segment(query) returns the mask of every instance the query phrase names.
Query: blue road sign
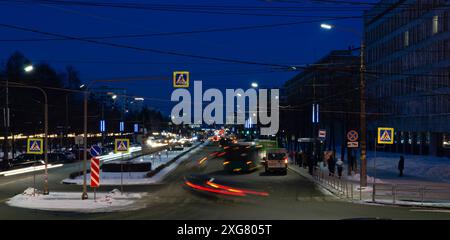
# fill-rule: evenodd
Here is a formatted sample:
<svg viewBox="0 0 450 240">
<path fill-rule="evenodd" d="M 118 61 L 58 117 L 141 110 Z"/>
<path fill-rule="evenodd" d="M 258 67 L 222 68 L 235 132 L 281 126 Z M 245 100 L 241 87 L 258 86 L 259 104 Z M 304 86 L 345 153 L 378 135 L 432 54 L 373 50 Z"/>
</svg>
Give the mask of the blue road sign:
<svg viewBox="0 0 450 240">
<path fill-rule="evenodd" d="M 115 139 L 115 151 L 116 153 L 120 152 L 123 153 L 127 153 L 129 150 L 129 146 L 130 144 L 129 139 Z"/>
<path fill-rule="evenodd" d="M 139 124 L 135 123 L 137 124 L 134 124 L 134 132 L 137 133 L 139 132 Z"/>
<path fill-rule="evenodd" d="M 31 138 L 27 140 L 27 153 L 30 154 L 42 154 L 43 152 L 43 139 L 41 138 Z"/>
<path fill-rule="evenodd" d="M 94 157 L 101 155 L 101 148 L 97 145 L 93 145 L 94 146 L 91 146 L 90 150 L 90 154 L 93 158 Z"/>
</svg>

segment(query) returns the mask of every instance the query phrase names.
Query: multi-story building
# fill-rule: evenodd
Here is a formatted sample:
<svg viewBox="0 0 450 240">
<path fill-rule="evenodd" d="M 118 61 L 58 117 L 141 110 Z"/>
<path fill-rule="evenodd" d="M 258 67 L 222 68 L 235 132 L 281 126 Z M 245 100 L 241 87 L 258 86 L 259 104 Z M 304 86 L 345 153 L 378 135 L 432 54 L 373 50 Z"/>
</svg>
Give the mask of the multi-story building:
<svg viewBox="0 0 450 240">
<path fill-rule="evenodd" d="M 366 52 L 367 109 L 369 120 L 368 128 L 369 132 L 368 147 L 372 146 L 375 138 L 375 129 L 381 126 L 394 127 L 396 132 L 394 145 L 385 147 L 388 151 L 418 154 L 443 155 L 450 156 L 450 135 L 450 0 L 383 0 L 365 13 L 364 26 L 365 30 L 364 35 L 366 46 Z"/>
<path fill-rule="evenodd" d="M 350 50 L 336 50 L 331 52 L 311 66 L 305 69 L 293 78 L 285 83 L 283 91 L 283 106 L 280 107 L 281 118 L 283 129 L 280 131 L 285 134 L 288 140 L 300 138 L 306 138 L 317 137 L 319 128 L 327 130 L 327 142 L 328 148 L 332 147 L 345 145 L 345 137 L 347 130 L 353 129 L 357 129 L 359 125 L 359 93 L 358 89 L 359 83 L 359 57 Z"/>
</svg>

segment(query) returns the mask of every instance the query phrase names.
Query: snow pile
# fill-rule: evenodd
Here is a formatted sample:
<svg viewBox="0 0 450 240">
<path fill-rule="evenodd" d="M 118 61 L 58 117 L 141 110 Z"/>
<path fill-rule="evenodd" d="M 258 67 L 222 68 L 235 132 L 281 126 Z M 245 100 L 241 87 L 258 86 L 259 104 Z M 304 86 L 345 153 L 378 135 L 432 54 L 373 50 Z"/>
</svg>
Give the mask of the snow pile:
<svg viewBox="0 0 450 240">
<path fill-rule="evenodd" d="M 357 174 L 353 174 L 350 176 L 346 176 L 348 175 L 343 176 L 346 180 L 358 182 L 360 182 L 360 175 L 358 172 Z M 374 181 L 374 177 L 368 176 L 367 177 L 367 182 L 369 183 L 373 183 Z M 376 183 L 385 183 L 385 182 L 378 178 L 376 178 Z"/>
<path fill-rule="evenodd" d="M 136 201 L 143 197 L 144 193 L 122 193 L 116 189 L 108 193 L 102 192 L 97 193 L 95 201 L 91 192 L 88 200 L 81 200 L 81 192 L 52 192 L 48 195 L 44 195 L 39 191 L 33 188 L 28 188 L 21 194 L 19 194 L 9 199 L 6 203 L 11 206 L 16 207 L 52 211 L 75 212 L 95 213 L 98 212 L 109 212 L 130 210 L 134 210 L 140 208 L 139 206 L 135 205 Z"/>
</svg>

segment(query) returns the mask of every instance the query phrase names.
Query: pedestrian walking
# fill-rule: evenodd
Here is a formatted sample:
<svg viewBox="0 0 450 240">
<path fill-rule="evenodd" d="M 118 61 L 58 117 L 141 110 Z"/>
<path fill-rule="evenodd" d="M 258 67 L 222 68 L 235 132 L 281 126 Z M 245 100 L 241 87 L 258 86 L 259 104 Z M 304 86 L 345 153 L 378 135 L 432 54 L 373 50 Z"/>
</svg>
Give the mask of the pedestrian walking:
<svg viewBox="0 0 450 240">
<path fill-rule="evenodd" d="M 343 167 L 343 162 L 340 158 L 336 163 L 337 166 L 338 176 L 340 178 L 342 177 Z"/>
<path fill-rule="evenodd" d="M 402 177 L 403 176 L 404 164 L 404 156 L 400 156 L 400 159 L 398 163 L 399 177 Z"/>
</svg>

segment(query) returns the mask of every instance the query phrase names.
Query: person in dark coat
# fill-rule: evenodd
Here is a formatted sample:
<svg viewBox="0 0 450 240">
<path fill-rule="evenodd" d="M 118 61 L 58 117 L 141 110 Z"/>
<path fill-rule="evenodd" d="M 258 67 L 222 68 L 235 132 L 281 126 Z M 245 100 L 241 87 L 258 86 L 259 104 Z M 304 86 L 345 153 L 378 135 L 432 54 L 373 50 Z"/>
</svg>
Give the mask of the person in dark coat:
<svg viewBox="0 0 450 240">
<path fill-rule="evenodd" d="M 335 172 L 335 161 L 333 155 L 334 154 L 330 154 L 328 161 L 329 176 L 334 176 Z"/>
<path fill-rule="evenodd" d="M 403 176 L 404 164 L 404 156 L 400 156 L 400 159 L 398 163 L 399 177 L 402 177 Z"/>
</svg>

